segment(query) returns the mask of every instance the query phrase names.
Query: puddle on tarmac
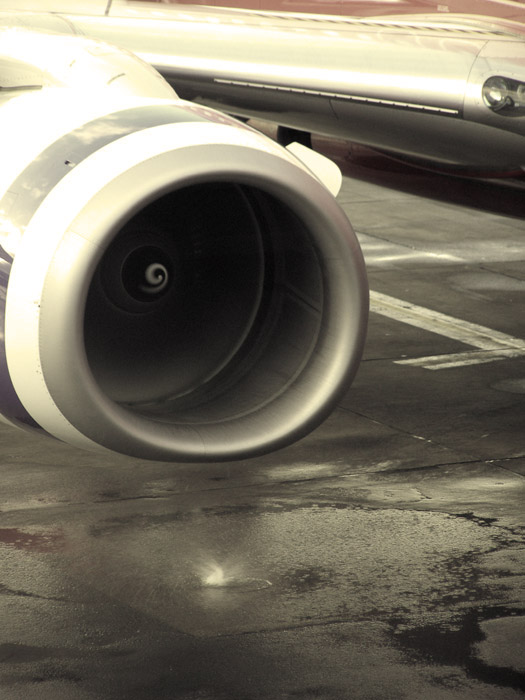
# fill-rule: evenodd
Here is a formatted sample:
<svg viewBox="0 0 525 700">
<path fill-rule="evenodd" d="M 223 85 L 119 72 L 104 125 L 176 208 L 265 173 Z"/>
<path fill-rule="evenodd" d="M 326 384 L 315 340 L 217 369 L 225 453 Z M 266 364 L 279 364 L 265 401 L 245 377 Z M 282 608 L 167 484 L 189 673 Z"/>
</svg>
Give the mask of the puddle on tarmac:
<svg viewBox="0 0 525 700">
<path fill-rule="evenodd" d="M 273 584 L 268 580 L 246 576 L 241 573 L 238 567 L 234 567 L 230 570 L 217 564 L 209 564 L 203 568 L 200 577 L 201 586 L 208 588 L 231 588 L 247 590 L 257 590 L 270 587 Z"/>
<path fill-rule="evenodd" d="M 523 394 L 525 393 L 525 378 L 514 378 L 500 381 L 492 384 L 491 387 L 497 390 L 506 392 L 510 393 Z"/>
</svg>

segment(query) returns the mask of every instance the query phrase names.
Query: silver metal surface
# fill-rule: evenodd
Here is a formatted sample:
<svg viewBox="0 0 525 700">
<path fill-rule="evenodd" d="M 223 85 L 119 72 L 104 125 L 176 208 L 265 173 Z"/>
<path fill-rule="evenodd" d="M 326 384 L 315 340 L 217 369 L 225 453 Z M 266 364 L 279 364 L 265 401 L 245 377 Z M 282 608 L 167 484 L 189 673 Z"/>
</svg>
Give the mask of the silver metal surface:
<svg viewBox="0 0 525 700">
<path fill-rule="evenodd" d="M 3 166 L 0 176 L 0 251 L 3 261 L 0 296 L 3 337 L 0 358 L 0 412 L 9 423 L 41 428 L 49 434 L 73 445 L 168 461 L 216 461 L 245 458 L 280 448 L 307 434 L 331 412 L 350 384 L 360 362 L 366 330 L 368 294 L 362 254 L 350 224 L 333 196 L 338 168 L 318 154 L 301 158 L 232 117 L 176 98 L 169 84 L 150 66 L 131 54 L 96 39 L 26 30 L 23 25 L 35 15 L 26 15 L 20 25 L 9 16 L 0 44 L 7 65 L 15 66 L 0 114 Z"/>
<path fill-rule="evenodd" d="M 138 3 L 131 8 L 115 5 L 109 18 L 73 14 L 68 17 L 77 30 L 126 47 L 156 67 L 168 79 L 180 96 L 247 117 L 262 117 L 289 127 L 345 138 L 415 160 L 421 160 L 441 167 L 474 168 L 486 171 L 517 170 L 525 163 L 525 113 L 495 114 L 482 101 L 482 85 L 491 75 L 504 75 L 525 83 L 525 28 L 520 23 L 460 15 L 367 19 L 279 14 L 193 7 L 188 9 L 160 6 L 158 10 Z"/>
</svg>

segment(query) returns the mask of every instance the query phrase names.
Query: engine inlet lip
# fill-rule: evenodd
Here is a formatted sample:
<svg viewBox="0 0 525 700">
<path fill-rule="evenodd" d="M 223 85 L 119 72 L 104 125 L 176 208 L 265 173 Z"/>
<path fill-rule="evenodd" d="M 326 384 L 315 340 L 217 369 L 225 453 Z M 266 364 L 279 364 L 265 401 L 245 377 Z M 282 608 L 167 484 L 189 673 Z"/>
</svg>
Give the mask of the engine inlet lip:
<svg viewBox="0 0 525 700">
<path fill-rule="evenodd" d="M 269 152 L 249 148 L 250 166 L 246 165 L 247 147 L 228 144 L 209 144 L 176 148 L 136 164 L 109 182 L 85 203 L 84 208 L 68 226 L 55 256 L 56 266 L 47 275 L 41 298 L 39 357 L 47 393 L 68 424 L 58 419 L 51 425 L 49 411 L 41 416 L 52 434 L 80 445 L 89 441 L 111 450 L 144 458 L 168 461 L 219 461 L 255 456 L 289 444 L 308 432 L 328 414 L 347 388 L 356 370 L 364 342 L 367 300 L 364 268 L 357 243 L 346 218 L 327 191 L 298 166 Z M 323 335 L 315 354 L 291 389 L 276 397 L 271 406 L 261 406 L 230 425 L 228 420 L 215 424 L 185 423 L 161 423 L 145 419 L 111 400 L 94 379 L 84 347 L 83 316 L 87 295 L 98 265 L 118 232 L 149 203 L 170 192 L 210 181 L 234 182 L 263 190 L 311 221 L 314 243 L 326 275 L 327 306 L 323 321 Z M 68 268 L 67 283 L 70 293 L 65 296 L 60 258 L 76 262 Z M 304 384 L 318 387 L 314 396 L 304 396 Z M 59 308 L 60 313 L 46 313 Z"/>
</svg>

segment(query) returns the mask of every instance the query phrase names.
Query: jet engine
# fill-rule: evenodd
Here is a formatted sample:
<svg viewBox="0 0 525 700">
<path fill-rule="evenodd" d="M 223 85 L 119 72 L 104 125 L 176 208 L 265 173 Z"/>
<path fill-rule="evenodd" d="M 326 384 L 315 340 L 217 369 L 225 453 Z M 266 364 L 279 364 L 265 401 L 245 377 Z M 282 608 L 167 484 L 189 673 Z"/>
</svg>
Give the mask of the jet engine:
<svg viewBox="0 0 525 700">
<path fill-rule="evenodd" d="M 124 73 L 120 59 L 114 77 L 105 75 L 104 90 L 75 88 L 63 80 L 50 85 L 27 67 L 36 62 L 17 54 L 14 74 L 21 85 L 10 86 L 0 107 L 2 170 L 0 177 L 0 301 L 3 333 L 0 350 L 1 412 L 6 423 L 37 430 L 82 448 L 109 450 L 141 458 L 169 461 L 217 461 L 244 458 L 277 449 L 305 435 L 325 418 L 347 390 L 360 361 L 365 334 L 368 303 L 366 278 L 360 248 L 346 217 L 325 185 L 312 172 L 316 159 L 304 161 L 229 116 L 182 101 L 155 82 L 154 95 L 133 94 L 133 89 L 112 92 L 109 85 L 134 72 L 136 59 L 129 57 Z M 107 64 L 99 43 L 70 37 L 94 60 Z"/>
</svg>

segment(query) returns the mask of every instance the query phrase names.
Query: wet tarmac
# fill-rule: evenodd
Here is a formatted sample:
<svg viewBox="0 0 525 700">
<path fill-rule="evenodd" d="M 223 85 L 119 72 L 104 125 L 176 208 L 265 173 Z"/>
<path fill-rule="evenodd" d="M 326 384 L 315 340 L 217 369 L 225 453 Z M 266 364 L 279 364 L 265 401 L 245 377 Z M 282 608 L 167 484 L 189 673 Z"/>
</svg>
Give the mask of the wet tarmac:
<svg viewBox="0 0 525 700">
<path fill-rule="evenodd" d="M 413 170 L 355 147 L 351 152 L 323 143 L 340 162 L 346 175 L 340 199 L 362 241 L 373 294 L 369 336 L 364 361 L 351 391 L 331 418 L 308 438 L 278 453 L 244 462 L 215 465 L 165 465 L 91 454 L 0 427 L 0 700 L 312 700 L 512 700 L 525 696 L 525 240 L 525 191 L 520 185 L 463 181 Z"/>
</svg>

